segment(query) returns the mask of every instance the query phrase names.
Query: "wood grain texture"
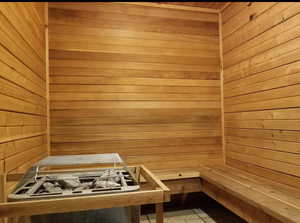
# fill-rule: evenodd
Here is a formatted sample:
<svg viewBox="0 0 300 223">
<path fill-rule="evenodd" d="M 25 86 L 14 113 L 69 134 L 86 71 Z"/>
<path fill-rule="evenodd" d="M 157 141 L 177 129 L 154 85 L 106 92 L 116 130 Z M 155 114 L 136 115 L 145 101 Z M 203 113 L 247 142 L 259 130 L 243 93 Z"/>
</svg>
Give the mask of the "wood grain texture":
<svg viewBox="0 0 300 223">
<path fill-rule="evenodd" d="M 299 123 L 299 109 L 300 105 L 299 94 L 300 50 L 299 46 L 300 28 L 299 17 L 300 9 L 298 4 L 279 2 L 257 2 L 253 3 L 232 3 L 222 12 L 223 20 L 224 72 L 224 95 L 226 155 L 227 164 L 270 179 L 295 187 L 300 189 L 299 160 L 300 162 L 299 143 L 300 128 Z"/>
<path fill-rule="evenodd" d="M 145 5 L 118 3 L 87 3 L 49 3 L 49 41 L 50 84 L 51 148 L 52 154 L 71 154 L 119 152 L 129 164 L 144 164 L 151 169 L 193 168 L 206 163 L 217 163 L 221 161 L 220 90 L 220 72 L 218 14 L 212 13 L 153 7 Z"/>
<path fill-rule="evenodd" d="M 208 8 L 213 9 L 222 9 L 227 2 L 159 2 L 157 3 L 161 3 L 173 5 L 178 5 L 194 7 Z"/>
<path fill-rule="evenodd" d="M 277 219 L 276 219 L 255 206 L 245 202 L 237 196 L 233 196 L 232 193 L 230 193 L 225 190 L 221 187 L 219 187 L 214 184 L 210 183 L 207 181 L 203 181 L 202 189 L 204 193 L 211 197 L 236 214 L 247 221 L 247 222 L 256 223 L 262 223 L 260 222 L 269 223 L 279 223 L 283 222 Z"/>
<path fill-rule="evenodd" d="M 0 3 L 0 98 L 0 172 L 13 172 L 15 173 L 24 171 L 34 162 L 46 155 L 47 148 L 46 143 L 47 110 L 46 93 L 45 34 L 45 28 L 44 3 L 33 3 L 11 2 L 9 3 Z"/>
<path fill-rule="evenodd" d="M 173 194 L 185 194 L 195 192 L 201 192 L 202 190 L 202 184 L 201 179 L 197 178 L 189 178 L 185 179 L 169 180 L 163 181 L 166 186 L 170 189 L 172 195 Z"/>
</svg>

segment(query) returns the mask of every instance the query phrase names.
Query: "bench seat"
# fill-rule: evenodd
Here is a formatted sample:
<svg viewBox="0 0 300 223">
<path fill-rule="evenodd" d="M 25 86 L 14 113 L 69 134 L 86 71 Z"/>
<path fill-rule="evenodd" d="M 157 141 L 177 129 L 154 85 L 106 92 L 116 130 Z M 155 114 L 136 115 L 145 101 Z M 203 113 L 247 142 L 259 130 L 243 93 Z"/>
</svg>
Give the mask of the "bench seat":
<svg viewBox="0 0 300 223">
<path fill-rule="evenodd" d="M 201 188 L 201 183 L 200 174 L 198 170 L 186 168 L 188 169 L 186 169 L 180 168 L 182 169 L 174 169 L 154 170 L 153 172 L 170 190 L 171 194 L 182 194 L 182 201 L 183 203 L 186 197 L 184 194 L 185 194 L 193 192 L 200 192 L 202 187 Z"/>
<path fill-rule="evenodd" d="M 284 223 L 300 223 L 300 192 L 299 190 L 283 184 L 272 181 L 266 179 L 226 165 L 216 165 L 212 166 L 204 166 L 200 168 L 200 174 L 203 181 L 203 188 L 205 181 L 228 193 L 249 204 Z"/>
</svg>

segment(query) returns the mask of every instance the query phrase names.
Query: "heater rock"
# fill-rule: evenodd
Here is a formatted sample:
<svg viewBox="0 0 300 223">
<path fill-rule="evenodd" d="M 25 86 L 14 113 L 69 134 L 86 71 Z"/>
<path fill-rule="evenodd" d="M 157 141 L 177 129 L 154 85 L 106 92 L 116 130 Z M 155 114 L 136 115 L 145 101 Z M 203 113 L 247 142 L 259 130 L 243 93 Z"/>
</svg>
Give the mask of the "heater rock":
<svg viewBox="0 0 300 223">
<path fill-rule="evenodd" d="M 80 190 L 91 189 L 93 188 L 93 182 L 88 182 L 84 183 L 81 183 L 81 186 L 77 187 L 76 186 L 76 190 Z"/>
<path fill-rule="evenodd" d="M 109 181 L 97 180 L 94 185 L 95 185 L 96 188 L 101 188 L 116 187 L 120 187 L 120 184 L 113 181 Z"/>
<path fill-rule="evenodd" d="M 82 185 L 78 178 L 73 178 L 75 179 L 62 179 L 60 180 L 60 184 L 66 188 L 72 189 L 82 186 Z"/>
<path fill-rule="evenodd" d="M 99 180 L 106 181 L 110 181 L 119 182 L 120 180 L 120 178 L 117 173 L 113 170 L 106 170 L 99 178 Z"/>
<path fill-rule="evenodd" d="M 104 171 L 104 172 L 100 177 L 101 179 L 105 179 L 111 177 L 116 177 L 119 175 L 113 170 L 108 170 Z"/>
<path fill-rule="evenodd" d="M 45 182 L 43 185 L 43 186 L 47 192 L 48 191 L 50 193 L 59 193 L 57 192 L 61 193 L 62 191 L 62 189 L 60 187 L 56 186 L 53 184 L 49 182 Z"/>
</svg>

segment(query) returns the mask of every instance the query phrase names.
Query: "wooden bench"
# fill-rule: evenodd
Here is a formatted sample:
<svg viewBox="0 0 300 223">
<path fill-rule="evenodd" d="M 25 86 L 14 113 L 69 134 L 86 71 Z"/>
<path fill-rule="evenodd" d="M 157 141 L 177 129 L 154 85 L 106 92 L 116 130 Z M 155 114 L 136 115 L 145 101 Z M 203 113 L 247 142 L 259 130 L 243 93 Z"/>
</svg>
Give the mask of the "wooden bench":
<svg viewBox="0 0 300 223">
<path fill-rule="evenodd" d="M 201 192 L 202 185 L 201 183 L 200 174 L 198 170 L 192 169 L 170 169 L 166 170 L 157 170 L 152 172 L 170 189 L 170 193 L 173 194 L 182 194 L 182 202 L 184 202 L 186 197 L 187 193 L 196 192 Z"/>
<path fill-rule="evenodd" d="M 270 223 L 268 222 L 299 223 L 300 221 L 300 191 L 289 186 L 259 177 L 226 165 L 217 165 L 215 166 L 205 166 L 200 168 L 200 173 L 202 180 L 202 188 L 203 192 L 215 199 L 249 222 Z"/>
</svg>

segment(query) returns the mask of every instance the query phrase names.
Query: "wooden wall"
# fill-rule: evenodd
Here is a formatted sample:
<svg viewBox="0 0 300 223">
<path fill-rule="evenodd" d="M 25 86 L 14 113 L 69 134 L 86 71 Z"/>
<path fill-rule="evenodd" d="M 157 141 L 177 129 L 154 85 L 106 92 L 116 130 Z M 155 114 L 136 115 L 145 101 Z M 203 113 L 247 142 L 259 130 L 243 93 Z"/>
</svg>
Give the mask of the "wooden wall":
<svg viewBox="0 0 300 223">
<path fill-rule="evenodd" d="M 22 172 L 35 161 L 47 154 L 46 137 L 46 109 L 47 111 L 46 88 L 45 59 L 45 18 L 44 3 L 0 3 L 0 172 Z"/>
<path fill-rule="evenodd" d="M 224 66 L 224 88 L 225 106 L 226 164 L 287 184 L 300 188 L 300 87 L 299 83 L 300 71 L 300 4 L 295 3 L 257 2 L 251 3 L 242 2 L 233 3 L 224 10 L 222 14 L 223 23 L 222 28 Z"/>
<path fill-rule="evenodd" d="M 220 94 L 218 18 L 217 14 L 130 5 L 119 3 L 49 3 L 50 72 L 51 136 L 51 154 L 72 154 L 118 152 L 131 164 L 145 163 L 150 169 L 189 168 L 206 163 L 221 162 Z"/>
</svg>

